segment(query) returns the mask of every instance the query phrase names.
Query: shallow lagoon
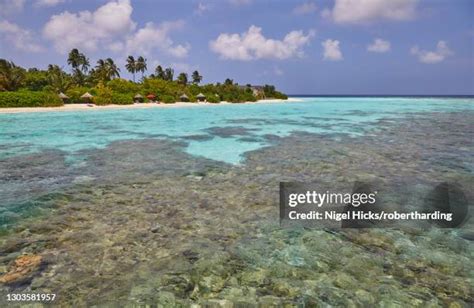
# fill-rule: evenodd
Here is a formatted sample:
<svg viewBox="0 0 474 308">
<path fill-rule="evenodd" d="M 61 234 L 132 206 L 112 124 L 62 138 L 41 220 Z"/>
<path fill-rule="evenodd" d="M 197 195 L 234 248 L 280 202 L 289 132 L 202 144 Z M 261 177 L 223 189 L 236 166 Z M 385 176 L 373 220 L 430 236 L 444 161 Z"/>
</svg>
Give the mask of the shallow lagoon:
<svg viewBox="0 0 474 308">
<path fill-rule="evenodd" d="M 250 306 L 261 305 L 362 306 L 396 304 L 403 306 L 469 305 L 472 301 L 472 223 L 459 230 L 428 229 L 423 231 L 414 228 L 334 231 L 307 229 L 284 230 L 278 226 L 278 181 L 307 181 L 346 190 L 356 180 L 375 180 L 394 189 L 394 202 L 409 189 L 412 196 L 441 181 L 455 180 L 466 188 L 473 187 L 473 101 L 468 99 L 329 98 L 306 98 L 303 103 L 215 106 L 144 110 L 98 111 L 63 113 L 0 115 L 0 176 L 2 200 L 1 219 L 4 229 L 0 244 L 0 270 L 5 272 L 20 254 L 42 255 L 42 264 L 18 282 L 1 285 L 2 301 L 6 292 L 57 292 L 59 303 L 82 306 L 111 303 L 131 304 L 140 303 L 170 305 L 198 303 L 219 307 L 231 303 Z M 466 189 L 467 196 L 472 200 L 472 190 Z"/>
</svg>

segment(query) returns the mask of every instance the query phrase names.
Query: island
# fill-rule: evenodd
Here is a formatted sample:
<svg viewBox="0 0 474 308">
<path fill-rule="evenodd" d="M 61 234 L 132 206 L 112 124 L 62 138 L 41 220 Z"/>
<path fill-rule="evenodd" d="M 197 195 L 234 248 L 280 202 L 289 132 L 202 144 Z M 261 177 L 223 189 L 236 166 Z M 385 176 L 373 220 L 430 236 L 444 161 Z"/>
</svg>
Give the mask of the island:
<svg viewBox="0 0 474 308">
<path fill-rule="evenodd" d="M 287 95 L 275 89 L 273 85 L 256 86 L 251 84 L 241 85 L 228 78 L 222 83 L 216 83 L 202 84 L 203 77 L 196 69 L 189 78 L 188 73 L 180 72 L 175 79 L 175 71 L 172 67 L 164 68 L 158 65 L 152 74 L 145 76 L 147 69 L 147 60 L 141 56 L 137 58 L 130 56 L 126 59 L 125 69 L 133 76 L 133 80 L 128 80 L 120 77 L 121 70 L 112 58 L 99 59 L 94 67 L 91 67 L 89 57 L 75 48 L 69 52 L 67 62 L 72 69 L 68 72 L 58 65 L 51 64 L 44 70 L 33 68 L 26 69 L 6 59 L 0 59 L 0 108 L 35 107 L 58 107 L 71 104 L 85 104 L 89 106 L 123 105 L 140 104 L 173 104 L 178 102 L 195 103 L 218 103 L 223 102 L 232 103 L 253 102 L 270 99 L 287 100 Z M 136 74 L 140 74 L 140 79 L 136 82 Z"/>
</svg>

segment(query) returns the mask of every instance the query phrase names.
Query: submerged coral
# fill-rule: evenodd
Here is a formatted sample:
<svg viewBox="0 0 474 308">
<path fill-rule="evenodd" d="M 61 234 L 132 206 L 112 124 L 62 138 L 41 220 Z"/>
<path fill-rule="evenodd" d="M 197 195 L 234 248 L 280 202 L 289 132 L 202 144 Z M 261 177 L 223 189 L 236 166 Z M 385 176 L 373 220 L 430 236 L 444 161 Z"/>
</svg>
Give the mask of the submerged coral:
<svg viewBox="0 0 474 308">
<path fill-rule="evenodd" d="M 73 166 L 68 185 L 36 204 L 49 208 L 41 215 L 17 219 L 8 232 L 0 238 L 0 269 L 4 269 L 0 293 L 0 304 L 4 304 L 5 294 L 26 292 L 57 293 L 57 304 L 73 306 L 144 304 L 170 306 L 234 307 L 353 306 L 362 307 L 395 305 L 405 307 L 469 306 L 474 300 L 472 285 L 473 242 L 459 235 L 472 231 L 472 221 L 458 230 L 408 227 L 386 229 L 339 230 L 298 228 L 281 229 L 279 225 L 278 204 L 278 182 L 283 181 L 312 182 L 323 187 L 330 185 L 335 189 L 351 189 L 355 180 L 377 181 L 394 192 L 386 197 L 393 203 L 403 203 L 440 181 L 454 180 L 464 187 L 472 187 L 474 179 L 471 171 L 473 146 L 469 131 L 474 115 L 458 113 L 419 114 L 416 122 L 408 118 L 397 122 L 381 122 L 371 134 L 361 137 L 299 133 L 274 140 L 274 145 L 247 154 L 245 164 L 235 166 L 189 155 L 183 151 L 184 143 L 151 139 L 114 142 L 104 149 L 81 151 L 86 163 Z M 9 284 L 16 272 L 31 279 L 24 284 Z M 22 174 L 36 181 L 38 169 L 25 169 Z M 3 166 L 12 166 L 23 158 L 15 158 L 15 163 L 6 162 Z M 467 199 L 472 200 L 473 192 L 466 189 Z"/>
</svg>

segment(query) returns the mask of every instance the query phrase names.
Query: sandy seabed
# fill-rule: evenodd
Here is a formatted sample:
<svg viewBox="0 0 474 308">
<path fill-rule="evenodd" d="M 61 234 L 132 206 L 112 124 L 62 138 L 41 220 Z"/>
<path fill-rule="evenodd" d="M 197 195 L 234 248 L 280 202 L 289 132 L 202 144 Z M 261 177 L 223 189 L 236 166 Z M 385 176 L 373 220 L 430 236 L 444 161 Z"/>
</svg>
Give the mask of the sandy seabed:
<svg viewBox="0 0 474 308">
<path fill-rule="evenodd" d="M 24 113 L 39 112 L 62 111 L 80 111 L 101 110 L 120 109 L 143 108 L 168 108 L 185 107 L 208 106 L 226 105 L 233 104 L 228 102 L 214 103 L 202 102 L 198 103 L 178 102 L 173 104 L 155 103 L 139 103 L 128 105 L 110 105 L 102 106 L 83 104 L 69 104 L 59 107 L 34 107 L 4 108 L 0 108 L 0 114 L 5 113 Z M 260 100 L 256 102 L 245 102 L 245 104 L 277 103 L 292 102 L 296 102 L 301 101 L 301 99 L 295 98 L 290 98 L 286 100 L 270 99 Z"/>
</svg>

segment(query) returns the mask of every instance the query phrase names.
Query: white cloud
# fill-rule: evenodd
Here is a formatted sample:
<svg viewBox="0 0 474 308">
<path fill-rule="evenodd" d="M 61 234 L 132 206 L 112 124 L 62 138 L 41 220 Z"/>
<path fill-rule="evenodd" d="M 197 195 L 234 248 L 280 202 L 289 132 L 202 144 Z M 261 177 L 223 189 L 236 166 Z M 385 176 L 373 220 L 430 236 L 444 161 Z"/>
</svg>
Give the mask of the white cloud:
<svg viewBox="0 0 474 308">
<path fill-rule="evenodd" d="M 0 36 L 3 42 L 4 41 L 8 43 L 2 43 L 2 44 L 15 46 L 14 47 L 18 50 L 30 52 L 39 52 L 44 50 L 40 45 L 35 42 L 32 33 L 28 30 L 24 29 L 17 25 L 4 20 L 5 21 L 0 21 Z"/>
<path fill-rule="evenodd" d="M 17 12 L 21 11 L 24 8 L 25 0 L 0 0 L 0 15 L 8 15 Z"/>
<path fill-rule="evenodd" d="M 383 53 L 390 51 L 391 47 L 391 43 L 389 41 L 378 38 L 376 38 L 373 43 L 368 45 L 366 49 L 370 52 Z"/>
<path fill-rule="evenodd" d="M 314 13 L 317 11 L 317 7 L 315 3 L 313 2 L 306 2 L 308 3 L 304 3 L 297 6 L 293 9 L 293 13 L 299 15 L 309 14 Z"/>
<path fill-rule="evenodd" d="M 52 7 L 65 2 L 65 0 L 36 0 L 35 5 L 35 6 L 42 7 Z"/>
<path fill-rule="evenodd" d="M 323 56 L 324 60 L 337 61 L 342 60 L 343 56 L 339 46 L 340 42 L 337 40 L 328 39 L 321 43 L 324 49 L 324 54 Z"/>
<path fill-rule="evenodd" d="M 76 14 L 66 11 L 57 15 L 53 15 L 43 28 L 43 35 L 48 39 L 52 41 L 55 47 L 59 52 L 64 53 L 73 48 L 81 48 L 90 51 L 94 51 L 101 45 L 105 45 L 110 43 L 115 39 L 128 33 L 135 28 L 135 24 L 131 18 L 133 9 L 129 0 L 110 1 L 93 12 L 87 11 L 82 11 Z"/>
<path fill-rule="evenodd" d="M 230 3 L 237 6 L 247 5 L 251 3 L 253 1 L 251 0 L 229 0 Z"/>
<path fill-rule="evenodd" d="M 447 57 L 453 54 L 453 51 L 448 48 L 446 41 L 440 40 L 437 44 L 435 51 L 420 50 L 418 46 L 412 47 L 410 51 L 413 55 L 417 56 L 419 61 L 426 64 L 433 64 L 441 62 Z"/>
<path fill-rule="evenodd" d="M 176 45 L 169 36 L 170 31 L 182 28 L 185 23 L 181 21 L 171 22 L 164 22 L 158 25 L 151 22 L 146 23 L 144 27 L 136 30 L 136 24 L 131 18 L 133 10 L 130 0 L 112 0 L 93 11 L 82 11 L 77 13 L 63 12 L 57 15 L 53 15 L 43 28 L 43 36 L 52 41 L 56 50 L 64 54 L 73 48 L 79 48 L 88 51 L 95 51 L 100 48 L 104 48 L 114 52 L 138 53 L 149 56 L 154 50 L 161 50 L 177 58 L 186 57 L 190 48 L 189 44 L 181 45 Z"/>
<path fill-rule="evenodd" d="M 302 47 L 309 43 L 310 39 L 314 36 L 314 30 L 305 35 L 302 30 L 289 32 L 282 40 L 268 39 L 262 34 L 262 29 L 252 25 L 247 32 L 240 34 L 231 34 L 223 33 L 218 36 L 216 40 L 210 42 L 210 49 L 219 55 L 223 59 L 247 61 L 259 59 L 285 59 L 293 57 L 300 57 L 304 55 Z"/>
<path fill-rule="evenodd" d="M 128 53 L 132 53 L 134 52 L 141 53 L 148 56 L 153 50 L 158 49 L 163 51 L 175 57 L 181 58 L 186 57 L 190 49 L 189 44 L 181 45 L 175 45 L 169 36 L 169 32 L 180 29 L 184 26 L 184 21 L 175 21 L 173 22 L 164 22 L 159 25 L 158 26 L 151 22 L 147 23 L 144 28 L 139 29 L 136 33 L 129 37 L 126 42 L 125 48 Z"/>
<path fill-rule="evenodd" d="M 326 9 L 322 11 L 322 16 L 331 18 L 335 23 L 366 23 L 378 20 L 386 20 L 399 21 L 412 19 L 416 14 L 416 8 L 418 0 L 346 0 L 336 0 L 332 10 Z"/>
<path fill-rule="evenodd" d="M 199 2 L 194 12 L 197 15 L 203 15 L 205 12 L 210 10 L 210 5 L 200 2 Z"/>
<path fill-rule="evenodd" d="M 169 66 L 173 68 L 174 68 L 176 77 L 180 72 L 191 74 L 191 72 L 198 69 L 198 66 L 182 62 L 171 62 Z M 189 79 L 192 76 L 188 76 Z"/>
</svg>

